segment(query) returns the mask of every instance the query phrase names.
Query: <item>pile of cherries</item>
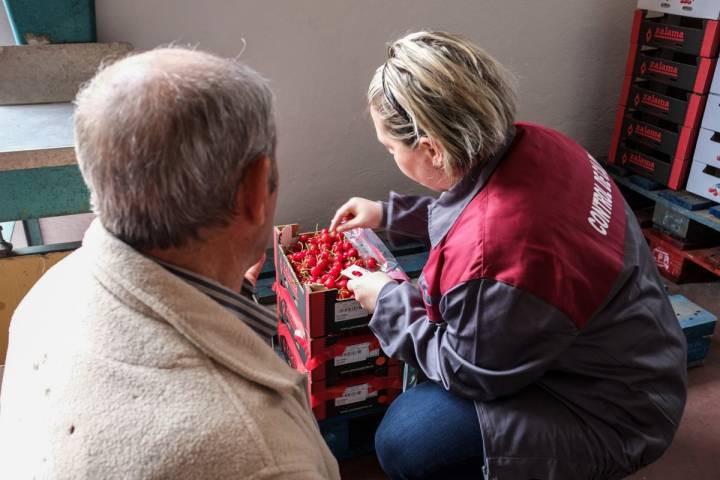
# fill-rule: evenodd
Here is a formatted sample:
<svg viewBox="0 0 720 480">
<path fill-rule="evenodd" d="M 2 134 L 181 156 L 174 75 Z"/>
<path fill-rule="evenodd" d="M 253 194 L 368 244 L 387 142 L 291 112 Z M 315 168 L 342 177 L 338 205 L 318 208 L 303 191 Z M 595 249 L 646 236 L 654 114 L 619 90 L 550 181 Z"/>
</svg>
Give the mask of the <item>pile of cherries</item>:
<svg viewBox="0 0 720 480">
<path fill-rule="evenodd" d="M 296 242 L 286 249 L 286 254 L 296 274 L 303 284 L 322 284 L 328 289 L 338 289 L 337 298 L 341 300 L 353 298 L 353 294 L 347 288 L 347 279 L 342 276 L 340 272 L 354 264 L 371 271 L 379 269 L 378 261 L 372 257 L 365 259 L 361 258 L 358 251 L 351 243 L 347 241 L 344 234 L 339 232 L 330 232 L 326 228 L 312 234 L 301 234 Z"/>
</svg>

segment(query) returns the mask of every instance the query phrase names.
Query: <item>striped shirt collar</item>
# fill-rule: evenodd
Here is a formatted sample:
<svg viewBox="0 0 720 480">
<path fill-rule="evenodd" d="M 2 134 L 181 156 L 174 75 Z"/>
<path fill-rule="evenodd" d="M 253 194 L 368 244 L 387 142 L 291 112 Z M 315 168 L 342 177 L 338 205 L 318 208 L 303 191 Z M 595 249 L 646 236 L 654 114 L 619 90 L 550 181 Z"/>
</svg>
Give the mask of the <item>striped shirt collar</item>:
<svg viewBox="0 0 720 480">
<path fill-rule="evenodd" d="M 171 273 L 182 279 L 205 294 L 224 307 L 258 334 L 264 340 L 271 344 L 271 339 L 277 332 L 276 318 L 273 311 L 256 303 L 248 297 L 233 291 L 215 281 L 188 270 L 179 267 L 154 258 L 152 259 Z M 243 292 L 248 288 L 243 285 Z"/>
</svg>

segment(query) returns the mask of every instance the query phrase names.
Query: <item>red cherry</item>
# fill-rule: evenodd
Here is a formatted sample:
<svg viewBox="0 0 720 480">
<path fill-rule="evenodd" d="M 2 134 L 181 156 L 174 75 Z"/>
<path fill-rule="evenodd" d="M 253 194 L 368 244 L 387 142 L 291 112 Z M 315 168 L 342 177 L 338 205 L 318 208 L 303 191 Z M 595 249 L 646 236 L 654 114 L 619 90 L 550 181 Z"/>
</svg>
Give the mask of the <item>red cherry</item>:
<svg viewBox="0 0 720 480">
<path fill-rule="evenodd" d="M 309 239 L 309 236 L 306 234 L 301 234 L 299 237 L 299 242 L 303 243 L 307 243 Z"/>
<path fill-rule="evenodd" d="M 309 267 L 313 267 L 317 265 L 317 261 L 316 261 L 315 257 L 310 256 L 306 258 L 305 262 L 308 268 Z"/>
<path fill-rule="evenodd" d="M 328 278 L 324 283 L 325 287 L 329 289 L 333 289 L 336 288 L 335 281 L 333 278 Z"/>
<path fill-rule="evenodd" d="M 371 269 L 372 270 L 376 269 L 378 266 L 377 260 L 373 257 L 371 257 L 367 259 L 367 268 Z"/>
<path fill-rule="evenodd" d="M 354 262 L 354 265 L 356 265 L 360 267 L 364 267 L 365 265 L 363 260 L 361 259 L 359 259 Z"/>
<path fill-rule="evenodd" d="M 310 275 L 311 273 L 312 277 L 318 277 L 322 274 L 322 270 L 319 266 L 315 265 L 310 271 Z"/>
<path fill-rule="evenodd" d="M 340 289 L 346 289 L 348 280 L 344 278 L 341 278 L 337 283 L 337 287 Z"/>
<path fill-rule="evenodd" d="M 357 249 L 353 248 L 350 249 L 346 251 L 346 252 L 349 257 L 358 257 L 358 253 Z"/>
</svg>

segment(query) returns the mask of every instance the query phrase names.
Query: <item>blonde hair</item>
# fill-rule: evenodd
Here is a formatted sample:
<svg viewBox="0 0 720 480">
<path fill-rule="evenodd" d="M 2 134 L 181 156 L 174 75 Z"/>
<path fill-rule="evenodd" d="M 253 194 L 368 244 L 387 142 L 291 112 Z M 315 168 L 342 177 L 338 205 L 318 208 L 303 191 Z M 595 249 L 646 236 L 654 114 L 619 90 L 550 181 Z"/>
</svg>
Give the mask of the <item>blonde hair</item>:
<svg viewBox="0 0 720 480">
<path fill-rule="evenodd" d="M 441 146 L 443 151 L 443 168 L 450 178 L 457 179 L 463 176 L 475 165 L 491 158 L 503 146 L 516 114 L 516 95 L 514 78 L 505 68 L 483 50 L 460 36 L 443 32 L 419 31 L 388 44 L 387 61 L 376 70 L 368 91 L 368 103 L 378 113 L 389 136 L 414 148 L 422 137 L 431 138 Z"/>
</svg>

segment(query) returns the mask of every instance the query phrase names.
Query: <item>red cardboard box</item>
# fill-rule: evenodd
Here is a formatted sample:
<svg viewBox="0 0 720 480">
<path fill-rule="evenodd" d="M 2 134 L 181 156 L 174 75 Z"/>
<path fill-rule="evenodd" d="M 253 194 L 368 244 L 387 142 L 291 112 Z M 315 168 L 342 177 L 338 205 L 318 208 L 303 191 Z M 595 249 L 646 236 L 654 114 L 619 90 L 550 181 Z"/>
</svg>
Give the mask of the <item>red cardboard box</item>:
<svg viewBox="0 0 720 480">
<path fill-rule="evenodd" d="M 718 21 L 688 17 L 683 15 L 661 14 L 644 10 L 636 10 L 631 35 L 631 43 L 656 47 L 666 48 L 697 56 L 712 58 L 718 55 L 718 42 L 719 36 Z"/>
<path fill-rule="evenodd" d="M 618 143 L 614 149 L 615 153 L 610 163 L 621 165 L 637 173 L 652 179 L 657 182 L 667 186 L 671 189 L 678 190 L 684 186 L 690 164 L 690 158 L 675 161 L 667 155 L 630 140 Z"/>
<path fill-rule="evenodd" d="M 664 49 L 643 47 L 633 44 L 628 55 L 626 75 L 671 85 L 681 89 L 690 91 L 700 94 L 707 94 L 713 77 L 716 60 L 704 57 L 695 56 L 671 50 Z"/>
<path fill-rule="evenodd" d="M 697 18 L 702 18 L 716 20 L 720 18 L 720 4 L 715 0 L 638 0 L 638 8 Z"/>
<path fill-rule="evenodd" d="M 390 369 L 388 376 L 382 377 L 367 376 L 353 377 L 347 379 L 340 383 L 333 386 L 327 386 L 324 382 L 308 383 L 310 395 L 310 403 L 317 420 L 323 420 L 330 417 L 389 405 L 402 392 L 402 372 L 401 367 L 397 366 Z"/>
<path fill-rule="evenodd" d="M 688 174 L 697 137 L 697 132 L 686 127 L 681 127 L 640 112 L 627 111 L 621 108 L 617 114 L 608 162 L 612 164 L 620 165 L 675 190 L 683 188 Z"/>
<path fill-rule="evenodd" d="M 285 351 L 293 342 L 298 353 L 294 368 L 308 375 L 312 382 L 324 380 L 330 386 L 348 377 L 360 375 L 387 376 L 390 367 L 401 365 L 398 360 L 389 358 L 381 349 L 378 339 L 369 331 L 351 335 L 334 335 L 317 338 L 308 338 L 299 322 L 299 316 L 293 304 L 288 298 L 287 292 L 278 292 L 278 313 L 280 322 L 278 329 L 281 345 Z"/>
<path fill-rule="evenodd" d="M 697 130 L 671 123 L 645 113 L 626 109 L 623 118 L 616 118 L 616 136 L 613 141 L 630 139 L 670 156 L 675 160 L 685 161 L 690 157 L 697 137 Z"/>
<path fill-rule="evenodd" d="M 383 376 L 368 375 L 349 377 L 330 386 L 324 381 L 313 381 L 308 375 L 308 388 L 310 403 L 317 420 L 321 420 L 338 415 L 389 405 L 402 391 L 402 370 L 399 364 L 388 368 L 387 374 Z M 296 343 L 290 339 L 289 331 L 283 322 L 279 322 L 279 332 L 281 344 L 289 365 L 301 373 L 308 373 L 303 365 L 302 358 Z"/>
<path fill-rule="evenodd" d="M 285 253 L 285 249 L 299 236 L 297 223 L 292 225 L 276 226 L 274 230 L 274 257 L 276 269 L 276 292 L 281 286 L 288 292 L 299 313 L 305 331 L 309 337 L 314 338 L 366 328 L 372 315 L 366 313 L 355 299 L 337 300 L 337 289 L 328 289 L 321 285 L 310 285 L 301 283 L 294 271 L 290 262 Z M 352 243 L 364 257 L 373 256 L 380 264 L 388 267 L 387 272 L 391 277 L 404 280 L 408 277 L 400 269 L 396 260 L 378 237 L 370 229 L 363 229 L 357 240 L 352 238 L 349 231 L 345 238 Z"/>
<path fill-rule="evenodd" d="M 702 117 L 707 97 L 680 89 L 675 87 L 645 80 L 635 80 L 630 76 L 626 76 L 624 82 L 623 89 L 620 100 L 620 109 L 625 107 L 650 114 L 673 123 L 695 129 L 699 127 Z"/>
</svg>

